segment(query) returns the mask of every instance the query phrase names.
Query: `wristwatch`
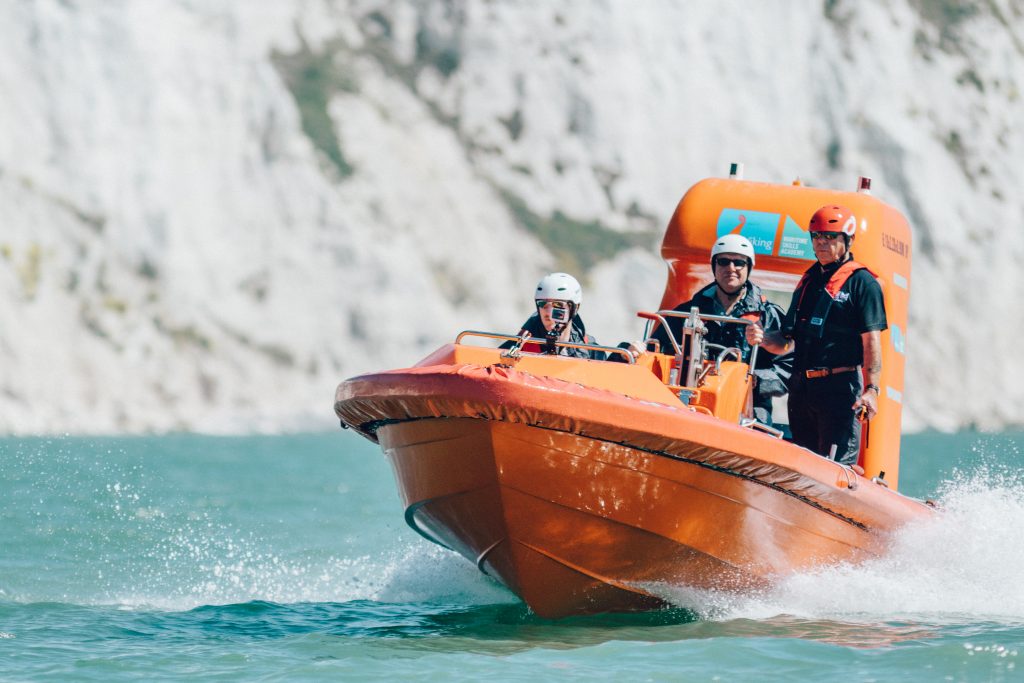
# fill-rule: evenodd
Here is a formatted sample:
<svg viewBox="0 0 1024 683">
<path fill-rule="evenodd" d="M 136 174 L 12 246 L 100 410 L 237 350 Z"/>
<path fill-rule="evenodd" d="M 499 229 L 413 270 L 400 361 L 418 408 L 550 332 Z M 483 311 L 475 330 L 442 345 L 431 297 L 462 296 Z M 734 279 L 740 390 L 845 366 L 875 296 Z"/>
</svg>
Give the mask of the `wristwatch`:
<svg viewBox="0 0 1024 683">
<path fill-rule="evenodd" d="M 874 389 L 876 395 L 880 395 L 880 390 L 878 385 L 874 384 L 867 384 L 864 390 L 865 391 L 872 389 Z"/>
</svg>

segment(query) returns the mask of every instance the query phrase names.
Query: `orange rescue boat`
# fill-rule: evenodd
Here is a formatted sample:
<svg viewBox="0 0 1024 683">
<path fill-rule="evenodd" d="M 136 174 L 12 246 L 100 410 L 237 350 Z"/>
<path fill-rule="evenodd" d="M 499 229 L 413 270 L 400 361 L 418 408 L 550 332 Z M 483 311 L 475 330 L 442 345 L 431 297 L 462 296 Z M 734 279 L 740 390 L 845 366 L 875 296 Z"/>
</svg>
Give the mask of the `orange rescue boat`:
<svg viewBox="0 0 1024 683">
<path fill-rule="evenodd" d="M 854 253 L 882 282 L 890 327 L 883 335 L 883 372 L 878 413 L 864 433 L 858 468 L 844 466 L 786 441 L 781 432 L 753 421 L 750 414 L 752 382 L 748 362 L 731 348 L 708 355 L 700 323 L 710 317 L 691 311 L 683 328 L 690 342 L 633 355 L 622 349 L 598 347 L 621 357 L 622 363 L 527 353 L 514 335 L 467 331 L 411 368 L 352 377 L 337 388 L 335 411 L 343 425 L 380 444 L 393 467 L 409 525 L 427 539 L 458 552 L 513 591 L 541 617 L 658 608 L 673 588 L 743 592 L 762 589 L 790 574 L 838 561 L 860 561 L 883 554 L 894 529 L 932 513 L 930 506 L 897 493 L 904 348 L 910 273 L 910 229 L 901 213 L 870 195 L 864 178 L 857 193 L 750 182 L 733 177 L 700 181 L 682 198 L 669 224 L 662 250 L 670 271 L 661 309 L 671 309 L 711 279 L 708 252 L 718 236 L 737 231 L 754 243 L 758 264 L 751 278 L 786 307 L 800 275 L 814 260 L 806 225 L 813 211 L 828 202 L 850 206 L 859 220 Z M 670 310 L 638 314 L 662 325 Z M 494 340 L 518 342 L 510 351 L 486 347 Z"/>
</svg>

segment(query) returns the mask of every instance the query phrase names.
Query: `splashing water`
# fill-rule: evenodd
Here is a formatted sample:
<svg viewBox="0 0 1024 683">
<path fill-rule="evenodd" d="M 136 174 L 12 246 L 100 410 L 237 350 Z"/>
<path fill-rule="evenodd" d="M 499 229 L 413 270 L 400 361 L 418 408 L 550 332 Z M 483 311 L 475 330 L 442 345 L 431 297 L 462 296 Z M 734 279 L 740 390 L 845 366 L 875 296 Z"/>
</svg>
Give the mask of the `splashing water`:
<svg viewBox="0 0 1024 683">
<path fill-rule="evenodd" d="M 359 486 L 372 474 L 386 476 L 388 472 L 339 472 L 340 483 L 325 486 L 310 484 L 319 478 L 302 469 L 295 472 L 296 491 L 280 487 L 282 455 L 271 451 L 264 458 L 232 440 L 224 442 L 242 453 L 192 452 L 174 444 L 167 455 L 152 448 L 160 439 L 90 441 L 67 438 L 8 442 L 0 451 L 5 460 L 8 497 L 0 512 L 20 533 L 8 534 L 8 555 L 16 565 L 45 565 L 47 572 L 0 573 L 0 600 L 122 606 L 131 609 L 188 610 L 199 606 L 264 601 L 279 603 L 359 601 L 506 602 L 514 598 L 452 552 L 424 543 L 401 524 L 400 512 L 374 492 L 390 484 L 385 480 L 372 487 Z M 209 442 L 197 437 L 184 441 L 209 449 Z M 324 458 L 329 466 L 343 461 L 335 453 Z M 328 510 L 312 517 L 306 510 Z"/>
<path fill-rule="evenodd" d="M 446 550 L 414 541 L 400 544 L 378 554 L 355 557 L 329 557 L 322 560 L 284 560 L 280 556 L 259 550 L 261 543 L 255 536 L 240 541 L 221 527 L 217 532 L 228 534 L 218 540 L 204 539 L 188 532 L 179 532 L 169 543 L 184 549 L 170 553 L 163 565 L 149 570 L 128 588 L 112 588 L 107 597 L 99 602 L 109 602 L 132 608 L 184 610 L 203 605 L 232 604 L 258 600 L 279 603 L 374 601 L 391 603 L 418 602 L 494 603 L 513 600 L 507 591 L 485 580 L 460 557 Z"/>
<path fill-rule="evenodd" d="M 210 441 L 162 446 L 169 454 L 149 452 L 167 439 L 113 444 L 69 440 L 21 442 L 4 450 L 8 491 L 14 491 L 3 516 L 25 532 L 8 541 L 8 551 L 21 549 L 24 564 L 52 562 L 46 573 L 26 573 L 16 582 L 0 582 L 0 599 L 22 602 L 56 601 L 174 610 L 259 600 L 280 603 L 357 601 L 486 604 L 514 602 L 510 594 L 457 555 L 422 541 L 402 524 L 399 502 L 379 494 L 394 487 L 382 458 L 351 458 L 329 452 L 312 476 L 307 463 L 291 473 L 279 452 L 256 453 L 250 443 L 226 441 L 232 452 L 195 454 L 195 448 L 210 449 Z M 931 619 L 986 618 L 1024 620 L 1024 583 L 1017 578 L 1024 559 L 1019 529 L 1024 528 L 1024 476 L 1005 463 L 1019 458 L 1017 453 L 974 447 L 968 465 L 936 484 L 940 513 L 934 519 L 903 528 L 885 557 L 857 565 L 840 565 L 794 576 L 768 592 L 747 596 L 695 592 L 673 585 L 656 592 L 707 619 L 758 618 L 784 614 L 810 618 L 875 619 L 927 614 Z M 279 484 L 290 476 L 292 490 Z M 327 477 L 328 484 L 308 484 Z"/>
<path fill-rule="evenodd" d="M 681 604 L 701 607 L 632 615 L 608 615 L 551 622 L 540 619 L 461 557 L 426 542 L 405 526 L 389 468 L 375 446 L 334 434 L 230 439 L 190 436 L 108 439 L 0 440 L 0 622 L 0 678 L 129 679 L 216 677 L 235 678 L 458 678 L 485 670 L 501 678 L 617 680 L 621 678 L 756 680 L 769 662 L 775 676 L 795 680 L 903 680 L 907 671 L 919 671 L 919 680 L 1013 680 L 1024 645 L 1022 598 L 1014 570 L 1022 560 L 1014 532 L 1024 521 L 1020 502 L 1024 487 L 1012 468 L 978 467 L 975 452 L 963 472 L 945 472 L 969 436 L 940 442 L 939 458 L 926 463 L 929 479 L 903 476 L 915 495 L 939 493 L 942 512 L 934 521 L 903 530 L 887 557 L 855 567 L 840 566 L 793 578 L 769 593 L 743 597 L 676 593 Z"/>
<path fill-rule="evenodd" d="M 1024 559 L 1021 531 L 1024 527 L 1024 474 L 984 464 L 972 472 L 956 472 L 954 478 L 942 484 L 938 498 L 939 512 L 934 518 L 906 526 L 898 533 L 889 552 L 881 558 L 858 564 L 842 564 L 791 577 L 768 592 L 745 597 L 723 594 L 671 591 L 667 595 L 673 602 L 696 610 L 702 617 L 716 619 L 752 618 L 762 619 L 784 614 L 811 619 L 871 620 L 908 618 L 947 621 L 987 619 L 1024 622 L 1024 583 L 1019 578 Z"/>
</svg>

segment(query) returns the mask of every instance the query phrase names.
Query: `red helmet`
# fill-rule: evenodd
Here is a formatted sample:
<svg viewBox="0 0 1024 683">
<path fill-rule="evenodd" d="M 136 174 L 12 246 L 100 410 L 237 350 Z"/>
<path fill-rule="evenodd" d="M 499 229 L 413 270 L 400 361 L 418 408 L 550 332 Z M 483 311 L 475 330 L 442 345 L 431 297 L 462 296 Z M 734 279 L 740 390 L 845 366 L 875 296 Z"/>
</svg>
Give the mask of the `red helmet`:
<svg viewBox="0 0 1024 683">
<path fill-rule="evenodd" d="M 813 214 L 808 227 L 809 232 L 840 232 L 852 237 L 857 230 L 857 221 L 851 210 L 845 207 L 837 205 L 827 205 L 820 208 Z"/>
</svg>

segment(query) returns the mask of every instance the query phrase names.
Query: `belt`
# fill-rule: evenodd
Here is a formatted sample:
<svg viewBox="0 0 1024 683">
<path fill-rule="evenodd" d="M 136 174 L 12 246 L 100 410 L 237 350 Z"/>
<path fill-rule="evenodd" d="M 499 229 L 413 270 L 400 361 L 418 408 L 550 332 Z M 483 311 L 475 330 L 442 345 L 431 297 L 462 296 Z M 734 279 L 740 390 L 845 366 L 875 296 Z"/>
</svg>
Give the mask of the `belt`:
<svg viewBox="0 0 1024 683">
<path fill-rule="evenodd" d="M 804 371 L 807 378 L 819 378 L 858 370 L 860 366 L 852 366 L 851 367 L 821 368 Z"/>
</svg>

